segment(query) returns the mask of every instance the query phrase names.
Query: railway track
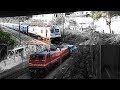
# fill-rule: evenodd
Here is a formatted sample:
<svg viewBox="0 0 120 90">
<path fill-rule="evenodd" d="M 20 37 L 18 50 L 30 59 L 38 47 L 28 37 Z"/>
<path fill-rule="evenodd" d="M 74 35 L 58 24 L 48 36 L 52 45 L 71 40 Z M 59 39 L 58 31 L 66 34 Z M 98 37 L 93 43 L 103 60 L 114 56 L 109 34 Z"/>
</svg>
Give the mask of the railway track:
<svg viewBox="0 0 120 90">
<path fill-rule="evenodd" d="M 2 79 L 14 79 L 26 73 L 27 71 L 28 73 L 28 68 L 27 67 L 22 69 L 21 69 L 14 72 L 8 74 L 3 77 Z"/>
<path fill-rule="evenodd" d="M 62 62 L 57 63 L 53 70 L 51 70 L 51 72 L 45 77 L 44 78 L 44 79 L 63 79 L 61 78 L 65 75 L 62 75 L 67 73 L 67 71 L 69 71 L 69 70 L 71 66 L 69 66 L 69 68 L 65 69 L 63 72 L 63 74 L 59 74 L 59 71 L 61 71 L 63 67 L 66 67 L 66 63 L 67 63 L 69 58 L 70 58 L 69 54 L 68 56 L 64 57 L 62 61 Z M 58 74 L 59 78 L 58 77 L 56 78 L 56 74 L 57 76 Z"/>
<path fill-rule="evenodd" d="M 27 72 L 26 73 L 14 79 L 32 79 L 30 76 L 30 74 L 31 73 Z"/>
<path fill-rule="evenodd" d="M 70 68 L 74 65 L 72 64 L 71 64 L 68 66 L 67 67 L 62 73 L 63 74 L 59 76 L 59 79 L 64 79 L 65 76 L 68 72 L 69 71 L 73 68 Z M 77 61 L 74 62 L 77 63 Z M 68 77 L 69 77 L 69 76 L 68 75 Z"/>
<path fill-rule="evenodd" d="M 22 63 L 12 68 L 1 73 L 0 74 L 0 79 L 14 79 L 22 75 L 23 74 L 24 74 L 29 71 L 28 67 L 27 62 L 23 62 L 25 63 Z M 24 64 L 24 65 L 23 66 L 23 64 Z"/>
</svg>

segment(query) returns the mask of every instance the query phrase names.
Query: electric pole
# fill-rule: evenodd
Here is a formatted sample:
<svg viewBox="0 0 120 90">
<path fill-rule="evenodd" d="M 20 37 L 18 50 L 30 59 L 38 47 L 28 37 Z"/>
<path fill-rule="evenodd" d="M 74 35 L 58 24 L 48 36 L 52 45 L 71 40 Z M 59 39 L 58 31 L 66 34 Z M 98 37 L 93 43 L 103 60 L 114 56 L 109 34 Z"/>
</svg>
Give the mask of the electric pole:
<svg viewBox="0 0 120 90">
<path fill-rule="evenodd" d="M 64 13 L 62 13 L 62 17 L 63 21 L 62 19 L 63 23 L 63 42 L 65 38 L 64 37 L 64 21 L 65 23 Z"/>
<path fill-rule="evenodd" d="M 20 20 L 19 23 L 19 34 L 20 44 L 21 46 L 21 39 L 20 28 Z"/>
</svg>

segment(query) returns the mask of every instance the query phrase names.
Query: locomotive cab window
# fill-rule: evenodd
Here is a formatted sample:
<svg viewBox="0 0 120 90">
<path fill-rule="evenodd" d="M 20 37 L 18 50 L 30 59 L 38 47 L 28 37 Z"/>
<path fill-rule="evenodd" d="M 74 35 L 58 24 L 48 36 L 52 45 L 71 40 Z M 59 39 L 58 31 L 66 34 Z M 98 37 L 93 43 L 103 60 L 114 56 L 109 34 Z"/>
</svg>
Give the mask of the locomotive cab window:
<svg viewBox="0 0 120 90">
<path fill-rule="evenodd" d="M 38 59 L 41 60 L 45 59 L 44 58 L 44 55 L 38 55 Z"/>
<path fill-rule="evenodd" d="M 30 56 L 31 60 L 36 60 L 36 55 L 32 55 Z"/>
<path fill-rule="evenodd" d="M 43 60 L 44 59 L 44 55 L 33 55 L 35 54 L 31 55 L 30 59 L 31 57 L 31 60 Z"/>
<path fill-rule="evenodd" d="M 51 29 L 51 33 L 54 33 L 54 29 Z"/>
</svg>

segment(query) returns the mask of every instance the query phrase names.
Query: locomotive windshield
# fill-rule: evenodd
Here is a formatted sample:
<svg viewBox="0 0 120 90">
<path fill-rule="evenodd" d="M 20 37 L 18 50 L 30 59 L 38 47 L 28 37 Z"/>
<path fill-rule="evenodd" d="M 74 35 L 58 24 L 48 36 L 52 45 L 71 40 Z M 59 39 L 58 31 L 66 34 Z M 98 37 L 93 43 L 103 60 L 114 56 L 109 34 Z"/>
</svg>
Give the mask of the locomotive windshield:
<svg viewBox="0 0 120 90">
<path fill-rule="evenodd" d="M 54 33 L 54 29 L 51 29 L 51 33 Z"/>
<path fill-rule="evenodd" d="M 59 32 L 59 29 L 55 29 L 55 32 Z"/>
<path fill-rule="evenodd" d="M 31 58 L 30 56 L 31 60 L 43 60 L 44 58 L 44 56 L 43 55 L 39 55 L 33 54 L 32 56 L 31 54 Z"/>
<path fill-rule="evenodd" d="M 60 29 L 51 29 L 51 33 L 57 32 L 58 34 L 59 30 Z"/>
</svg>

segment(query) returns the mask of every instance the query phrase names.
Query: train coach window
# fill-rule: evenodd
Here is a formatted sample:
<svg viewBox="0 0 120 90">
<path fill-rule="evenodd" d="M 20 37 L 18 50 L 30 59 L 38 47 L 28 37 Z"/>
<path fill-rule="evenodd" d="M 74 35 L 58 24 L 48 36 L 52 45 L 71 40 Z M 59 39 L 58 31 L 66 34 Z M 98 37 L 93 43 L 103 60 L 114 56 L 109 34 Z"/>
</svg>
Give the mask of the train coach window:
<svg viewBox="0 0 120 90">
<path fill-rule="evenodd" d="M 30 56 L 31 60 L 43 60 L 44 58 L 44 56 L 42 55 L 34 55 L 34 54 Z"/>
</svg>

